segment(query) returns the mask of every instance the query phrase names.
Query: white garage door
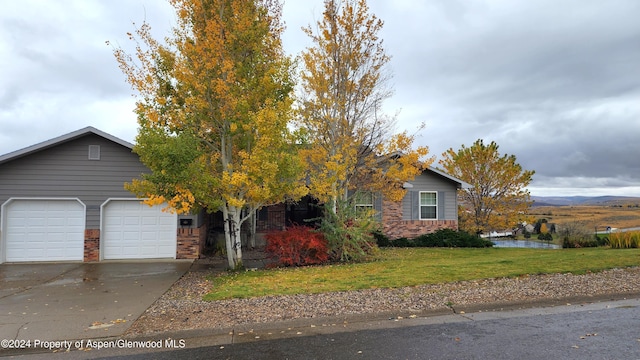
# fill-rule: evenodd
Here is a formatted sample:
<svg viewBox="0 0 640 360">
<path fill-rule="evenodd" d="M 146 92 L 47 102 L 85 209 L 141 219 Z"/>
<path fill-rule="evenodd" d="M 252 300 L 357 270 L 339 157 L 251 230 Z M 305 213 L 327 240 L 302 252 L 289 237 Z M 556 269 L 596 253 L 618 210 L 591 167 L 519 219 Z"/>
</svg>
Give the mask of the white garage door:
<svg viewBox="0 0 640 360">
<path fill-rule="evenodd" d="M 102 207 L 103 219 L 101 235 L 101 239 L 103 254 L 103 259 L 133 259 L 156 258 L 176 258 L 176 247 L 177 215 L 161 211 L 166 205 L 162 205 L 151 207 L 138 201 L 124 200 L 110 200 Z"/>
<path fill-rule="evenodd" d="M 70 200 L 18 199 L 7 202 L 3 209 L 4 218 L 5 250 L 5 261 L 10 262 L 39 261 L 54 261 L 83 260 L 84 250 L 85 208 L 83 204 L 77 200 Z"/>
</svg>

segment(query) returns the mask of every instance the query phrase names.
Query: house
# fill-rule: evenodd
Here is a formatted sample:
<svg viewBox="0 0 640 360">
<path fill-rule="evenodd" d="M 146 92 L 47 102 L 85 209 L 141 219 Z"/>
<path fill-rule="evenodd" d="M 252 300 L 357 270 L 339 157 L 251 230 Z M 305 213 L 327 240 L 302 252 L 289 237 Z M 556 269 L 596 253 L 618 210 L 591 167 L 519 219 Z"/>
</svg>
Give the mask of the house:
<svg viewBox="0 0 640 360">
<path fill-rule="evenodd" d="M 402 237 L 413 238 L 423 234 L 430 233 L 443 229 L 458 230 L 458 213 L 457 190 L 470 187 L 467 183 L 432 167 L 428 167 L 412 181 L 405 183 L 404 188 L 408 191 L 400 202 L 394 202 L 382 199 L 377 210 L 381 212 L 382 232 L 391 239 L 396 239 Z"/>
<path fill-rule="evenodd" d="M 410 238 L 442 229 L 449 229 L 458 230 L 458 213 L 457 190 L 467 188 L 468 184 L 437 169 L 429 167 L 413 180 L 403 185 L 407 192 L 401 202 L 388 201 L 376 194 L 361 194 L 357 199 L 355 206 L 361 208 L 375 209 L 382 224 L 382 230 L 391 240 L 403 237 Z M 257 222 L 258 237 L 261 238 L 262 233 L 274 230 L 281 230 L 292 223 L 304 224 L 304 219 L 310 219 L 320 216 L 317 210 L 317 206 L 308 196 L 295 203 L 270 206 L 259 211 Z"/>
<path fill-rule="evenodd" d="M 201 252 L 206 234 L 203 217 L 195 215 L 179 216 L 162 210 L 164 205 L 149 207 L 124 188 L 124 184 L 149 171 L 132 151 L 132 144 L 91 127 L 89 127 L 4 155 L 0 156 L 0 262 L 61 261 L 81 261 L 90 262 L 103 260 L 169 258 L 174 259 L 197 258 Z"/>
<path fill-rule="evenodd" d="M 0 156 L 0 262 L 65 261 L 94 262 L 104 260 L 137 259 L 196 259 L 202 254 L 205 245 L 212 245 L 216 231 L 221 231 L 222 220 L 219 214 L 176 215 L 162 210 L 167 206 L 147 206 L 124 188 L 124 184 L 150 171 L 132 151 L 132 144 L 92 127 L 88 127 L 8 154 Z M 412 181 L 404 184 L 407 193 L 401 202 L 391 202 L 374 195 L 361 196 L 356 206 L 377 210 L 383 225 L 383 232 L 392 239 L 403 237 L 413 237 L 445 228 L 458 229 L 456 191 L 466 186 L 464 182 L 433 168 L 428 168 Z M 255 228 L 258 233 L 284 228 L 291 223 L 304 223 L 305 219 L 320 217 L 318 204 L 308 196 L 295 203 L 279 204 L 261 209 L 257 214 Z"/>
</svg>

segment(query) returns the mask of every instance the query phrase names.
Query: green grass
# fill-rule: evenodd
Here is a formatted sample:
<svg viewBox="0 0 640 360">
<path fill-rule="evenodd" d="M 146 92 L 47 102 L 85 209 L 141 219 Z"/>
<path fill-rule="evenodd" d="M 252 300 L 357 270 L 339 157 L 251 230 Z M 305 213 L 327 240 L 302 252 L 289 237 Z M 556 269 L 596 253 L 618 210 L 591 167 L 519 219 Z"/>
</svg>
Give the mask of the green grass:
<svg viewBox="0 0 640 360">
<path fill-rule="evenodd" d="M 244 298 L 261 296 L 327 292 L 377 288 L 391 288 L 489 278 L 514 277 L 527 274 L 568 273 L 578 274 L 622 267 L 640 266 L 640 249 L 591 248 L 552 250 L 509 248 L 466 249 L 462 248 L 410 248 L 406 249 L 391 248 L 382 250 L 376 260 L 365 263 L 333 265 L 299 268 L 276 269 L 223 274 L 212 278 L 213 288 L 203 299 L 210 301 L 233 298 Z"/>
</svg>

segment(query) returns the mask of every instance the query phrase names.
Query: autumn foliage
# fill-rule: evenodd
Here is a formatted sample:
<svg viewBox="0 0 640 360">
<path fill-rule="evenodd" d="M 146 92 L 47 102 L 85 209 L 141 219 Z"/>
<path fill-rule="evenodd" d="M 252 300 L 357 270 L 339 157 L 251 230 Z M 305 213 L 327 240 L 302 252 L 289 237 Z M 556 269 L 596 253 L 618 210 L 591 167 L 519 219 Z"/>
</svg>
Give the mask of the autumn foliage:
<svg viewBox="0 0 640 360">
<path fill-rule="evenodd" d="M 322 233 L 315 230 L 309 227 L 296 225 L 288 228 L 282 231 L 273 232 L 266 235 L 267 244 L 265 251 L 271 259 L 275 260 L 277 265 L 284 266 L 300 266 L 321 264 L 327 262 L 329 258 L 327 242 Z"/>
<path fill-rule="evenodd" d="M 414 136 L 407 132 L 393 134 L 395 118 L 385 115 L 382 107 L 384 100 L 390 97 L 392 92 L 388 85 L 390 75 L 387 68 L 390 56 L 386 54 L 380 34 L 384 22 L 370 12 L 365 0 L 326 0 L 322 19 L 312 26 L 303 29 L 314 43 L 301 54 L 303 68 L 300 78 L 300 94 L 298 124 L 310 145 L 302 151 L 302 157 L 307 165 L 310 193 L 322 202 L 331 203 L 334 211 L 338 201 L 346 201 L 350 190 L 381 192 L 390 200 L 401 200 L 405 193 L 402 184 L 418 175 L 424 166 L 429 165 L 432 160 L 425 158 L 428 153 L 428 147 L 413 148 Z M 402 154 L 402 156 L 387 156 L 390 154 Z"/>
<path fill-rule="evenodd" d="M 500 155 L 497 144 L 493 141 L 487 145 L 480 138 L 470 147 L 463 146 L 457 151 L 450 149 L 442 154 L 443 158 L 440 162 L 446 172 L 468 183 L 470 187 L 459 191 L 458 196 L 461 207 L 459 214 L 460 228 L 470 232 L 485 231 L 514 228 L 518 224 L 529 219 L 527 213 L 531 204 L 530 195 L 526 187 L 531 181 L 534 171 L 524 170 L 521 165 L 517 163 L 514 155 Z"/>
<path fill-rule="evenodd" d="M 137 49 L 132 56 L 120 48 L 114 48 L 114 54 L 125 76 L 137 94 L 136 111 L 140 128 L 134 150 L 152 173 L 130 183 L 127 188 L 152 205 L 167 202 L 172 209 L 182 213 L 200 208 L 223 213 L 225 236 L 229 268 L 242 267 L 240 232 L 241 225 L 261 207 L 304 196 L 308 192 L 303 182 L 302 165 L 293 147 L 289 125 L 292 115 L 294 79 L 291 59 L 284 54 L 281 39 L 283 28 L 280 3 L 276 0 L 169 0 L 175 11 L 177 23 L 169 37 L 161 41 L 154 39 L 149 24 L 145 23 L 128 35 Z"/>
</svg>

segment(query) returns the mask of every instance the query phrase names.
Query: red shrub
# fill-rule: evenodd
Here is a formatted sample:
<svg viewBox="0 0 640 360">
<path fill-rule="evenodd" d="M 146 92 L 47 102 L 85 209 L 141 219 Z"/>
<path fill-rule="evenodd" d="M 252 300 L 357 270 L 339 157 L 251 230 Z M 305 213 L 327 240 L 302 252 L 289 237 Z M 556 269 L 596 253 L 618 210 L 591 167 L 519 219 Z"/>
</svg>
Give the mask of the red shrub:
<svg viewBox="0 0 640 360">
<path fill-rule="evenodd" d="M 327 242 L 321 232 L 315 231 L 311 228 L 303 226 L 293 226 L 283 231 L 273 232 L 266 235 L 266 253 L 281 266 L 299 266 L 319 264 L 327 262 L 329 258 Z"/>
</svg>

